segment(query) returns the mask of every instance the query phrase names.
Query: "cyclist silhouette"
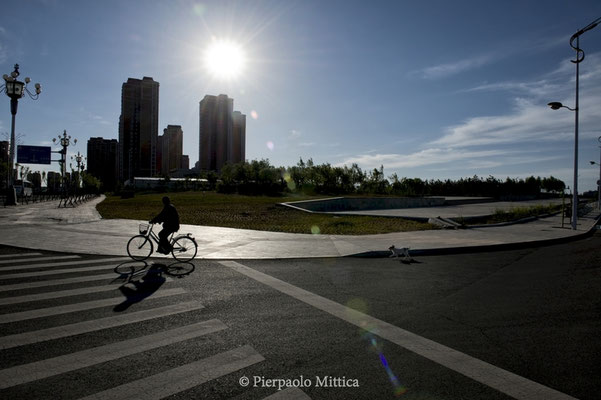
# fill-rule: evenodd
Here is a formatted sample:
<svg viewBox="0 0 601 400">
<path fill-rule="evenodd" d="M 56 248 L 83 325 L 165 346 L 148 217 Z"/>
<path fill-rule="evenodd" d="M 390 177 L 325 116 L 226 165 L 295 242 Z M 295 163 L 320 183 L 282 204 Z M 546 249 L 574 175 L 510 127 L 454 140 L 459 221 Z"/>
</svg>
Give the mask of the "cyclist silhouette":
<svg viewBox="0 0 601 400">
<path fill-rule="evenodd" d="M 170 201 L 169 197 L 165 196 L 162 199 L 164 206 L 163 210 L 154 218 L 150 222 L 151 224 L 158 223 L 163 223 L 163 228 L 158 235 L 160 240 L 159 243 L 159 247 L 157 251 L 164 254 L 169 254 L 171 247 L 168 240 L 169 235 L 179 230 L 180 226 L 178 213 L 176 209 Z"/>
</svg>

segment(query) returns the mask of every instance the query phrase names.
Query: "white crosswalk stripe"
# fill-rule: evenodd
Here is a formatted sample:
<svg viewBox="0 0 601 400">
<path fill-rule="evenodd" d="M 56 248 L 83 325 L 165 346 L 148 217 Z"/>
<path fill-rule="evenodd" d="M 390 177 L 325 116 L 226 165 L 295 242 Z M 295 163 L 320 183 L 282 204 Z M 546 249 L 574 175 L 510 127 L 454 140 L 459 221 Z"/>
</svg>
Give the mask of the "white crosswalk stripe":
<svg viewBox="0 0 601 400">
<path fill-rule="evenodd" d="M 9 274 L 4 275 L 0 275 L 0 280 L 4 280 L 26 278 L 31 278 L 44 276 L 84 272 L 106 270 L 114 270 L 115 266 L 114 264 L 109 264 L 105 265 L 87 267 L 73 268 L 68 268 L 45 271 L 30 272 Z"/>
<path fill-rule="evenodd" d="M 311 398 L 299 388 L 289 388 L 279 391 L 274 394 L 264 398 L 263 400 L 311 400 Z"/>
<path fill-rule="evenodd" d="M 20 270 L 33 269 L 52 268 L 60 266 L 79 265 L 86 264 L 90 264 L 110 262 L 120 262 L 131 261 L 131 259 L 121 257 L 116 258 L 109 258 L 97 259 L 83 260 L 64 262 L 54 263 L 34 264 L 28 265 L 10 266 L 6 266 L 0 267 L 0 272 L 9 271 Z M 68 257 L 73 258 L 72 255 Z"/>
<path fill-rule="evenodd" d="M 28 258 L 30 259 L 21 258 L 6 260 L 0 260 L 0 264 L 23 263 L 30 262 L 49 261 L 53 261 L 69 259 L 79 259 L 82 257 L 75 255 L 69 255 L 67 256 L 60 256 L 46 257 Z"/>
<path fill-rule="evenodd" d="M 108 337 L 110 330 L 180 314 L 202 310 L 204 306 L 197 301 L 183 301 L 177 297 L 188 293 L 182 288 L 161 285 L 155 292 L 149 293 L 144 288 L 144 279 L 152 268 L 139 263 L 132 265 L 133 278 L 127 267 L 115 269 L 119 263 L 130 260 L 124 257 L 42 263 L 36 264 L 32 261 L 58 261 L 57 257 L 45 257 L 39 253 L 27 253 L 40 258 L 7 260 L 0 269 L 0 282 L 15 279 L 27 279 L 31 281 L 0 285 L 0 291 L 7 294 L 0 300 L 0 307 L 52 299 L 72 300 L 66 304 L 21 311 L 0 314 L 0 324 L 16 323 L 37 318 L 50 318 L 69 313 L 78 313 L 73 317 L 81 320 L 70 324 L 0 336 L 0 351 L 46 342 L 45 346 L 60 346 L 63 339 L 86 334 L 101 331 L 100 337 Z M 215 318 L 207 321 L 190 323 L 162 331 L 33 362 L 14 366 L 0 370 L 0 389 L 7 389 L 85 368 L 92 368 L 100 364 L 147 352 L 159 352 L 159 348 L 225 330 L 229 327 Z M 164 371 L 152 376 L 124 384 L 87 397 L 96 399 L 117 398 L 134 398 L 141 393 L 145 393 L 145 398 L 157 399 L 178 393 L 263 361 L 263 356 L 247 345 Z M 82 312 L 103 307 L 114 307 L 129 303 L 133 304 L 140 301 L 146 309 L 139 311 L 114 312 L 117 308 L 103 313 L 103 317 L 87 320 Z M 99 294 L 112 291 L 119 293 L 117 297 L 77 302 L 78 296 Z M 148 301 L 161 298 L 175 299 L 175 303 L 152 308 Z M 61 289 L 60 285 L 73 285 L 89 282 L 99 282 L 94 286 Z M 126 296 L 118 290 L 129 283 L 128 288 L 135 294 Z M 53 278 L 53 275 L 89 273 L 95 274 Z M 45 288 L 43 293 L 27 293 L 28 289 Z M 174 283 L 172 278 L 164 275 L 165 283 Z M 299 396 L 298 392 L 286 391 L 291 396 Z M 135 291 L 141 289 L 140 298 L 136 298 Z M 170 319 L 163 319 L 161 324 L 169 323 Z M 20 271 L 14 273 L 2 274 L 6 271 Z M 120 275 L 118 269 L 123 269 L 124 273 Z M 309 397 L 290 397 L 301 399 Z"/>
<path fill-rule="evenodd" d="M 110 274 L 90 275 L 80 277 L 49 280 L 7 285 L 0 286 L 0 292 L 12 291 L 51 286 L 56 286 L 77 283 L 81 283 L 102 280 L 114 280 L 119 279 L 119 276 L 114 273 L 108 273 Z M 123 279 L 121 283 L 124 283 Z"/>
<path fill-rule="evenodd" d="M 124 297 L 122 295 L 117 297 L 113 297 L 106 299 L 90 301 L 85 302 L 58 306 L 13 313 L 5 314 L 0 315 L 0 323 L 5 323 L 21 321 L 37 318 L 52 316 L 97 308 L 112 306 L 115 306 L 124 301 Z M 168 289 L 160 290 L 148 297 L 147 300 L 160 298 L 187 293 L 184 289 L 178 288 L 173 289 Z"/>
<path fill-rule="evenodd" d="M 222 330 L 227 328 L 220 320 L 209 320 L 157 333 L 102 346 L 28 364 L 0 370 L 0 389 L 2 389 L 83 368 L 165 346 Z"/>
<path fill-rule="evenodd" d="M 10 258 L 27 257 L 36 256 L 40 256 L 43 254 L 41 253 L 34 252 L 32 253 L 20 253 L 8 254 L 4 254 L 0 255 L 0 259 Z"/>
<path fill-rule="evenodd" d="M 16 304 L 20 303 L 52 299 L 81 295 L 92 293 L 97 293 L 116 290 L 124 284 L 120 283 L 118 284 L 114 284 L 79 288 L 75 289 L 50 292 L 36 294 L 2 298 L 0 298 L 0 305 Z M 165 282 L 171 282 L 172 278 L 165 278 Z"/>
<path fill-rule="evenodd" d="M 190 301 L 168 306 L 160 307 L 141 311 L 122 314 L 115 316 L 80 322 L 72 324 L 34 331 L 0 337 L 0 349 L 5 349 L 51 340 L 72 336 L 120 326 L 190 311 L 199 310 L 203 308 L 201 304 L 195 301 Z"/>
<path fill-rule="evenodd" d="M 249 345 L 222 353 L 145 378 L 135 381 L 83 398 L 82 400 L 101 400 L 110 399 L 115 400 L 137 398 L 141 392 L 145 400 L 158 400 L 191 388 L 265 360 L 262 356 Z"/>
</svg>

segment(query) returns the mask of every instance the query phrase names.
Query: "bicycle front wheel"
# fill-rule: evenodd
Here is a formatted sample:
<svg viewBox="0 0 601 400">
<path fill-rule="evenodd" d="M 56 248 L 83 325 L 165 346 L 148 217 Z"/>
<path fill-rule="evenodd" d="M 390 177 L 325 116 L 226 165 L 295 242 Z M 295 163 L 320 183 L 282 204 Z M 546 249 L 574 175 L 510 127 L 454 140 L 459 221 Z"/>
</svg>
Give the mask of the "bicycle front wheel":
<svg viewBox="0 0 601 400">
<path fill-rule="evenodd" d="M 129 240 L 127 246 L 127 250 L 128 254 L 133 260 L 140 261 L 147 259 L 152 254 L 153 250 L 153 246 L 152 242 L 149 238 L 144 235 L 136 235 Z"/>
<path fill-rule="evenodd" d="M 173 245 L 172 254 L 175 259 L 179 261 L 186 262 L 192 260 L 196 256 L 197 252 L 197 244 L 193 238 L 187 236 L 183 236 L 176 239 Z"/>
</svg>

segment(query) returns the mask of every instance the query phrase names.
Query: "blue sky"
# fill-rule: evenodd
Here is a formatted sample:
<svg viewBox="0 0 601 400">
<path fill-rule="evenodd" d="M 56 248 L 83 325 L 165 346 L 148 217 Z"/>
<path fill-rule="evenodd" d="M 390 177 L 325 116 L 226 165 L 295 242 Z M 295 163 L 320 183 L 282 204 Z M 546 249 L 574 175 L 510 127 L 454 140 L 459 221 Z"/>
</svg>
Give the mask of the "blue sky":
<svg viewBox="0 0 601 400">
<path fill-rule="evenodd" d="M 370 1 L 335 0 L 275 1 L 27 0 L 12 3 L 9 13 L 0 14 L 0 73 L 10 73 L 15 62 L 20 64 L 22 74 L 43 85 L 40 100 L 21 99 L 16 124 L 22 144 L 46 145 L 65 129 L 80 142 L 69 151 L 85 153 L 88 137 L 118 138 L 121 84 L 131 77 L 151 76 L 160 83 L 159 132 L 169 124 L 181 124 L 184 132 L 184 154 L 189 154 L 192 165 L 198 158 L 198 102 L 207 94 L 225 93 L 234 99 L 234 107 L 247 115 L 247 159 L 268 158 L 275 166 L 292 166 L 301 158 L 336 165 L 358 163 L 365 171 L 383 165 L 387 176 L 451 179 L 472 176 L 518 177 L 554 175 L 572 187 L 574 151 L 574 114 L 566 109 L 552 111 L 545 105 L 552 100 L 574 106 L 575 70 L 569 39 L 574 32 L 601 16 L 600 1 L 433 1 Z M 600 159 L 598 138 L 601 134 L 601 26 L 583 34 L 580 44 L 587 56 L 581 65 L 579 168 L 579 190 L 595 189 L 600 170 L 588 162 Z M 239 79 L 224 81 L 211 76 L 203 66 L 203 53 L 214 38 L 235 41 L 246 51 L 247 65 Z M 0 132 L 10 132 L 9 98 L 0 101 Z"/>
</svg>

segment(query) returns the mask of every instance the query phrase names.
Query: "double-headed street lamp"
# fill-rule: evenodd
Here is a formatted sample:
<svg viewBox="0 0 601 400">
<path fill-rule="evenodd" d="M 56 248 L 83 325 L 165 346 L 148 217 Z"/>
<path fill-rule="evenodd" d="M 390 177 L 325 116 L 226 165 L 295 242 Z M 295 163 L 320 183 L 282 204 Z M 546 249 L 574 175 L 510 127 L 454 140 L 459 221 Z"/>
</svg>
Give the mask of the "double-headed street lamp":
<svg viewBox="0 0 601 400">
<path fill-rule="evenodd" d="M 575 112 L 575 134 L 574 157 L 574 173 L 573 190 L 572 213 L 572 218 L 571 225 L 573 230 L 577 230 L 578 204 L 578 139 L 579 117 L 579 64 L 585 59 L 585 54 L 583 50 L 579 48 L 579 38 L 583 33 L 596 27 L 599 22 L 601 22 L 601 18 L 598 18 L 584 28 L 577 31 L 570 39 L 570 45 L 576 52 L 576 59 L 570 61 L 576 65 L 576 79 L 575 102 L 575 107 L 573 108 L 568 107 L 559 102 L 552 102 L 547 104 L 554 110 L 557 110 L 561 108 L 566 108 Z M 574 45 L 574 40 L 577 43 Z"/>
<path fill-rule="evenodd" d="M 16 205 L 16 197 L 14 187 L 14 174 L 15 144 L 15 119 L 18 107 L 18 100 L 27 93 L 32 100 L 37 100 L 41 91 L 41 85 L 38 83 L 35 84 L 35 94 L 31 93 L 27 87 L 27 86 L 31 81 L 30 77 L 26 77 L 24 82 L 17 80 L 19 74 L 19 65 L 15 63 L 14 70 L 10 75 L 4 74 L 3 78 L 5 82 L 4 85 L 0 86 L 0 92 L 5 92 L 7 96 L 11 99 L 11 112 L 12 116 L 9 164 L 9 189 L 6 201 L 6 205 Z"/>
</svg>

